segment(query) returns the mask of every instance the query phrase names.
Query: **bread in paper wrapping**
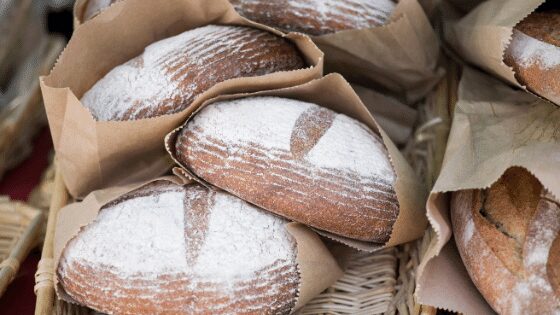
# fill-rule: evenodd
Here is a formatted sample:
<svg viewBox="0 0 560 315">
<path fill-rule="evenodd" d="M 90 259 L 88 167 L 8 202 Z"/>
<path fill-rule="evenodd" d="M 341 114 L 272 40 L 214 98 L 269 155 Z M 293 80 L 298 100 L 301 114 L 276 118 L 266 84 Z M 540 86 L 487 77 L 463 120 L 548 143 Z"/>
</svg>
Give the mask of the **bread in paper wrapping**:
<svg viewBox="0 0 560 315">
<path fill-rule="evenodd" d="M 178 160 L 196 175 L 206 181 L 252 203 L 295 221 L 345 237 L 371 242 L 384 243 L 388 241 L 399 211 L 399 205 L 394 187 L 396 176 L 387 151 L 380 136 L 358 121 L 313 103 L 278 97 L 250 97 L 242 99 L 220 102 L 208 105 L 190 119 L 178 136 L 174 149 Z"/>
<path fill-rule="evenodd" d="M 339 74 L 330 74 L 323 78 L 290 88 L 264 91 L 248 94 L 226 95 L 205 102 L 184 125 L 166 136 L 166 149 L 180 167 L 174 172 L 180 176 L 193 179 L 205 185 L 222 187 L 267 210 L 312 226 L 317 233 L 360 250 L 371 251 L 405 242 L 419 237 L 424 231 L 426 220 L 422 210 L 425 196 L 425 187 L 385 132 L 381 129 L 348 83 Z M 197 122 L 191 134 L 188 125 L 207 108 L 218 102 L 237 101 L 248 98 L 255 100 L 248 105 L 249 111 L 230 112 L 233 122 L 212 113 L 213 120 L 219 119 L 226 127 L 221 131 L 234 130 L 242 136 L 234 133 L 223 137 L 216 124 L 209 124 L 205 135 Z M 274 145 L 259 149 L 259 161 L 251 161 L 255 146 L 247 144 L 255 141 Z M 191 153 L 199 158 L 192 170 L 187 156 Z M 228 169 L 232 178 L 220 178 L 223 169 Z M 191 150 L 186 145 L 185 140 L 196 142 L 196 147 Z M 220 137 L 232 146 L 222 146 L 216 142 Z M 328 204 L 340 197 L 345 204 Z M 260 110 L 258 104 L 263 98 L 274 102 L 263 102 Z M 267 163 L 273 166 L 270 171 L 263 167 Z M 330 233 L 328 224 L 337 229 Z M 278 98 L 289 100 L 278 104 Z M 254 133 L 242 134 L 250 128 Z M 368 200 L 361 204 L 355 200 Z M 272 120 L 272 125 L 262 126 Z M 353 226 L 361 231 L 351 231 Z M 322 211 L 330 213 L 322 216 Z"/>
<path fill-rule="evenodd" d="M 453 193 L 451 204 L 451 218 L 456 244 L 472 280 L 494 310 L 501 314 L 554 314 L 560 312 L 560 247 L 560 204 L 548 195 L 536 178 L 522 168 L 509 168 L 500 179 L 489 188 L 484 190 L 467 190 Z"/>
<path fill-rule="evenodd" d="M 142 314 L 158 312 L 179 313 L 209 313 L 214 314 L 247 312 L 287 314 L 302 306 L 342 276 L 342 270 L 323 242 L 313 231 L 298 223 L 288 223 L 283 219 L 262 210 L 224 192 L 217 192 L 173 176 L 168 176 L 149 181 L 95 191 L 89 194 L 83 201 L 70 204 L 61 209 L 57 218 L 54 241 L 55 290 L 59 298 L 69 303 L 86 305 L 91 308 L 111 313 Z"/>
<path fill-rule="evenodd" d="M 238 15 L 226 0 L 207 1 L 197 0 L 169 0 L 159 3 L 155 11 L 153 1 L 137 0 L 119 1 L 75 30 L 72 38 L 50 74 L 40 80 L 46 110 L 60 169 L 69 192 L 74 196 L 81 197 L 96 189 L 140 181 L 159 176 L 171 166 L 162 143 L 165 134 L 177 127 L 206 99 L 221 94 L 251 92 L 257 90 L 297 85 L 318 77 L 322 74 L 322 54 L 309 38 L 301 34 L 283 34 L 268 27 L 247 21 Z M 234 77 L 216 84 L 197 96 L 193 102 L 180 112 L 144 119 L 117 121 L 99 121 L 94 119 L 90 111 L 80 100 L 96 83 L 116 67 L 138 56 L 152 43 L 210 24 L 231 25 L 260 30 L 294 46 L 307 67 L 289 71 L 280 71 L 260 76 L 261 68 L 257 66 L 251 77 Z M 151 86 L 137 87 L 137 95 L 147 95 L 155 87 Z M 238 63 L 239 68 L 231 67 L 233 71 L 241 69 L 249 63 Z M 212 71 L 211 65 L 205 65 L 205 71 Z"/>
</svg>

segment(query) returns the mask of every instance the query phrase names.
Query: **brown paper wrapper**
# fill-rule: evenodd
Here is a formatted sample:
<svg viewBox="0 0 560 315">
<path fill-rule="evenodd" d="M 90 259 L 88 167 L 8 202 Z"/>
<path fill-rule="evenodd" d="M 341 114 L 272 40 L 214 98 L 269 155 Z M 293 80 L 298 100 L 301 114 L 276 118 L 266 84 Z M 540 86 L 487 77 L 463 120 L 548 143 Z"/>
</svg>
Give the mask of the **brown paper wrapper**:
<svg viewBox="0 0 560 315">
<path fill-rule="evenodd" d="M 493 314 L 493 312 L 470 280 L 453 241 L 449 213 L 448 192 L 470 189 L 482 189 L 487 188 L 501 177 L 507 169 L 516 166 L 524 167 L 535 176 L 557 200 L 560 196 L 560 168 L 556 167 L 560 162 L 560 109 L 523 91 L 513 89 L 498 80 L 470 68 L 465 68 L 459 87 L 459 100 L 456 106 L 450 135 L 444 161 L 440 175 L 429 197 L 427 204 L 427 216 L 437 236 L 436 241 L 432 243 L 419 267 L 417 293 L 420 303 L 468 314 Z"/>
<path fill-rule="evenodd" d="M 360 250 L 371 251 L 408 242 L 423 235 L 427 222 L 423 212 L 426 193 L 425 187 L 386 133 L 378 124 L 347 81 L 340 74 L 331 74 L 319 79 L 295 87 L 251 93 L 221 96 L 207 101 L 199 107 L 197 111 L 207 105 L 217 101 L 241 98 L 251 96 L 274 96 L 295 99 L 320 105 L 358 120 L 366 125 L 381 136 L 387 149 L 397 177 L 395 184 L 395 188 L 400 207 L 400 212 L 394 225 L 390 239 L 386 244 L 381 244 L 354 240 L 323 231 L 315 230 L 319 234 Z M 166 149 L 181 168 L 174 169 L 175 174 L 187 178 L 191 178 L 206 186 L 211 186 L 191 172 L 175 158 L 173 149 L 176 137 L 182 127 L 179 127 L 166 136 Z"/>
<path fill-rule="evenodd" d="M 531 92 L 515 78 L 514 70 L 503 62 L 504 53 L 512 39 L 513 27 L 540 6 L 546 0 L 490 0 L 482 3 L 464 17 L 457 20 L 451 20 L 446 28 L 445 37 L 447 42 L 452 46 L 453 50 L 467 61 L 482 68 L 515 86 Z"/>
<path fill-rule="evenodd" d="M 417 111 L 411 107 L 406 105 L 391 97 L 382 94 L 372 89 L 367 88 L 357 84 L 352 84 L 353 89 L 373 116 L 382 129 L 387 133 L 391 140 L 400 146 L 405 144 L 410 138 L 418 115 Z"/>
<path fill-rule="evenodd" d="M 299 295 L 294 309 L 298 309 L 331 285 L 344 273 L 333 256 L 317 234 L 307 227 L 301 224 L 293 222 L 286 224 L 286 229 L 294 238 L 297 244 L 297 257 L 298 269 L 300 274 Z M 83 228 L 94 221 L 103 206 L 125 194 L 152 182 L 162 180 L 170 181 L 182 185 L 195 184 L 191 181 L 172 176 L 168 176 L 141 183 L 95 191 L 91 193 L 81 202 L 73 203 L 61 209 L 57 219 L 54 241 L 54 260 L 55 272 L 62 254 L 68 242 L 78 235 Z M 59 298 L 70 303 L 79 304 L 68 295 L 55 276 L 55 288 Z"/>
<path fill-rule="evenodd" d="M 307 36 L 293 33 L 287 35 L 239 17 L 227 0 L 206 1 L 202 0 L 170 0 L 159 2 L 155 11 L 153 1 L 127 0 L 115 4 L 77 29 L 50 75 L 41 78 L 41 86 L 54 145 L 66 186 L 73 197 L 81 197 L 93 190 L 131 182 L 131 173 L 135 180 L 145 180 L 162 174 L 171 164 L 157 163 L 166 155 L 163 144 L 165 134 L 182 124 L 192 111 L 205 100 L 226 93 L 249 92 L 297 85 L 321 76 L 323 55 Z M 129 121 L 96 122 L 88 110 L 80 103 L 79 98 L 111 69 L 140 54 L 148 44 L 206 24 L 245 25 L 265 30 L 287 38 L 297 46 L 306 60 L 308 68 L 287 72 L 280 72 L 257 77 L 231 79 L 220 83 L 201 95 L 186 109 L 179 113 L 152 118 Z"/>
<path fill-rule="evenodd" d="M 389 93 L 407 103 L 414 103 L 426 95 L 435 85 L 443 75 L 444 70 L 437 66 L 440 52 L 438 39 L 422 7 L 417 0 L 400 0 L 397 5 L 389 21 L 386 25 L 368 29 L 348 30 L 320 36 L 312 36 L 312 38 L 325 54 L 325 68 L 327 72 L 337 72 L 342 74 L 350 81 L 366 86 L 371 86 L 383 92 Z"/>
</svg>

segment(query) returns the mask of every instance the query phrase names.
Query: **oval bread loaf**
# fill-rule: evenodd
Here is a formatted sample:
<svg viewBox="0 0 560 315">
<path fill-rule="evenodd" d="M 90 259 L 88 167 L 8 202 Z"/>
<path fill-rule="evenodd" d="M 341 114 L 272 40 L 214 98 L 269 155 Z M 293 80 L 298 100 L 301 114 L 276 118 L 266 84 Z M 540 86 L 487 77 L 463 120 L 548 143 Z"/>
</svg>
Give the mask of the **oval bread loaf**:
<svg viewBox="0 0 560 315">
<path fill-rule="evenodd" d="M 209 25 L 187 31 L 176 36 L 159 41 L 148 46 L 141 55 L 113 69 L 85 93 L 81 101 L 91 112 L 96 120 L 104 121 L 113 120 L 132 120 L 153 117 L 180 112 L 185 109 L 200 95 L 218 83 L 234 78 L 259 76 L 276 72 L 300 69 L 306 66 L 296 46 L 283 38 L 268 32 L 257 29 L 239 26 L 229 26 Z"/>
<path fill-rule="evenodd" d="M 251 20 L 288 32 L 299 32 L 314 35 L 322 35 L 345 30 L 370 28 L 383 25 L 388 21 L 396 5 L 393 0 L 273 0 L 229 0 L 238 12 L 243 16 Z"/>
<path fill-rule="evenodd" d="M 505 53 L 504 62 L 513 68 L 517 79 L 531 91 L 560 105 L 560 11 L 554 11 L 552 12 L 534 12 L 515 26 L 512 40 Z"/>
<path fill-rule="evenodd" d="M 177 159 L 196 175 L 208 182 L 258 206 L 290 219 L 336 234 L 360 240 L 384 243 L 388 240 L 399 211 L 399 206 L 393 185 L 396 177 L 381 138 L 360 122 L 312 103 L 277 97 L 252 97 L 215 103 L 204 108 L 189 121 L 179 134 L 175 147 Z"/>
<path fill-rule="evenodd" d="M 545 195 L 542 185 L 529 173 L 522 168 L 511 168 L 494 184 L 488 190 L 470 190 L 452 193 L 451 216 L 456 244 L 470 276 L 476 286 L 495 311 L 501 314 L 560 314 L 560 208 L 558 202 Z"/>
<path fill-rule="evenodd" d="M 296 260 L 297 251 L 295 241 L 285 228 L 285 220 L 255 207 L 227 193 L 211 191 L 198 185 L 180 186 L 167 182 L 159 181 L 132 192 L 101 209 L 96 219 L 69 242 L 63 252 L 56 272 L 59 283 L 75 301 L 101 312 L 115 314 L 288 314 L 295 305 L 300 278 Z"/>
</svg>

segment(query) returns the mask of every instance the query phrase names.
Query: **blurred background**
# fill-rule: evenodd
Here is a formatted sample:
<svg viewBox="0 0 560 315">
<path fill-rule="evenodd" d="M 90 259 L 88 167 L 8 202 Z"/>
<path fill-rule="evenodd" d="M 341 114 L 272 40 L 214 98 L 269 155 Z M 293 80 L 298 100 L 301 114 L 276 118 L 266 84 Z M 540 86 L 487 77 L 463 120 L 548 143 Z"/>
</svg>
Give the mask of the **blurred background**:
<svg viewBox="0 0 560 315">
<path fill-rule="evenodd" d="M 40 183 L 52 175 L 48 168 L 52 159 L 52 143 L 40 94 L 38 77 L 49 71 L 72 32 L 72 12 L 73 0 L 0 0 L 0 216 L 2 220 L 13 219 L 7 211 L 8 199 L 30 202 L 36 208 L 46 210 L 48 187 L 42 187 Z M 36 248 L 22 264 L 19 271 L 5 293 L 0 292 L 0 314 L 4 315 L 19 314 L 33 314 L 35 309 L 34 276 L 40 256 L 40 246 Z M 6 258 L 12 245 L 10 241 L 8 227 L 0 223 L 0 262 Z M 26 220 L 24 215 L 16 220 Z"/>
</svg>

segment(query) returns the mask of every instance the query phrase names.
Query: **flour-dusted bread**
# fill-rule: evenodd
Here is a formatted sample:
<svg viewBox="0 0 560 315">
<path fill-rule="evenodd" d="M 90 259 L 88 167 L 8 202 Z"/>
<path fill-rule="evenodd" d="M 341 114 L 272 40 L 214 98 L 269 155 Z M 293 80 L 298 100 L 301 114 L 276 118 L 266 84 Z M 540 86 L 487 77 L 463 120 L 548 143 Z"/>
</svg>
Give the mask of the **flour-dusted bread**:
<svg viewBox="0 0 560 315">
<path fill-rule="evenodd" d="M 513 68 L 517 78 L 522 84 L 526 85 L 529 90 L 560 105 L 560 11 L 553 11 L 551 12 L 535 12 L 531 14 L 523 20 L 514 28 L 512 41 L 505 53 L 504 62 Z"/>
<path fill-rule="evenodd" d="M 211 104 L 204 108 L 190 120 L 179 134 L 175 147 L 177 159 L 196 175 L 210 183 L 263 208 L 290 219 L 336 234 L 355 239 L 382 243 L 388 240 L 399 211 L 399 206 L 394 188 L 396 176 L 381 138 L 360 122 L 312 103 L 277 97 L 252 97 Z"/>
<path fill-rule="evenodd" d="M 64 250 L 56 271 L 57 277 L 65 292 L 76 301 L 98 311 L 113 314 L 288 314 L 295 304 L 300 280 L 296 260 L 296 242 L 285 228 L 285 220 L 255 207 L 227 193 L 211 191 L 198 185 L 180 186 L 166 182 L 155 182 L 102 208 L 97 218 L 70 241 Z"/>
<path fill-rule="evenodd" d="M 259 76 L 275 72 L 294 70 L 304 68 L 305 64 L 296 46 L 287 40 L 269 32 L 248 27 L 209 25 L 187 31 L 179 35 L 159 41 L 148 46 L 142 54 L 115 68 L 93 86 L 82 98 L 83 105 L 88 108 L 96 119 L 101 121 L 116 120 L 130 120 L 153 117 L 178 112 L 186 108 L 201 94 L 220 82 L 235 78 Z"/>
<path fill-rule="evenodd" d="M 491 306 L 500 314 L 560 314 L 560 208 L 558 202 L 544 192 L 540 183 L 526 170 L 519 168 L 511 168 L 496 183 L 486 190 L 469 190 L 454 193 L 452 198 L 451 215 L 455 240 L 464 263 L 474 283 Z"/>
<path fill-rule="evenodd" d="M 88 0 L 84 10 L 83 16 L 83 20 L 84 22 L 94 17 L 100 13 L 114 3 L 118 2 L 123 0 Z"/>
<path fill-rule="evenodd" d="M 243 16 L 254 21 L 277 28 L 286 32 L 299 32 L 314 35 L 322 35 L 345 30 L 370 28 L 383 25 L 388 21 L 396 5 L 393 0 L 273 0 L 230 0 L 237 11 Z"/>
</svg>

